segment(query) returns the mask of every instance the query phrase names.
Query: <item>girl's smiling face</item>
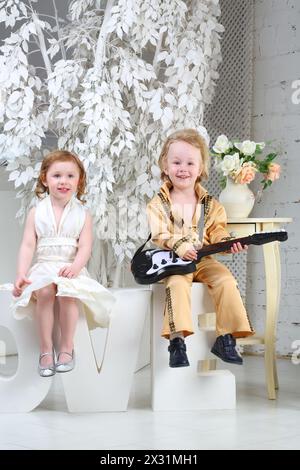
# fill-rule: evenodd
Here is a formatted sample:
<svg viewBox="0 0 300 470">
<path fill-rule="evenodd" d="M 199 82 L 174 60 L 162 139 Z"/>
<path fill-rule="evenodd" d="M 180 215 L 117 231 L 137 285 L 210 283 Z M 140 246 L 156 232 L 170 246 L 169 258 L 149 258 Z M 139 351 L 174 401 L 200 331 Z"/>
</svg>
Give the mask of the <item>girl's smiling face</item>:
<svg viewBox="0 0 300 470">
<path fill-rule="evenodd" d="M 46 174 L 46 178 L 43 183 L 48 189 L 50 195 L 55 198 L 60 200 L 69 201 L 73 195 L 77 190 L 80 176 L 80 172 L 78 167 L 76 163 L 72 161 L 57 161 L 51 164 Z"/>
</svg>

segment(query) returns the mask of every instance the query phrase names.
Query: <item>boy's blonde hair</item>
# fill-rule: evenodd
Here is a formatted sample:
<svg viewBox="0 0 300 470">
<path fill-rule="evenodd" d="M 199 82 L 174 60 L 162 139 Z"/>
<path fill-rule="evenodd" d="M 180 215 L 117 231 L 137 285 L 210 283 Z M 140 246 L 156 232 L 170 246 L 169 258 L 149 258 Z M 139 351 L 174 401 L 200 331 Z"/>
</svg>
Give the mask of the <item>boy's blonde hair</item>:
<svg viewBox="0 0 300 470">
<path fill-rule="evenodd" d="M 201 173 L 197 179 L 197 182 L 199 182 L 203 179 L 207 179 L 209 174 L 209 150 L 205 140 L 195 129 L 184 129 L 175 132 L 169 135 L 163 146 L 159 159 L 158 164 L 160 168 L 161 172 L 161 178 L 164 182 L 169 179 L 164 170 L 166 166 L 166 161 L 168 152 L 171 144 L 177 141 L 182 141 L 186 142 L 200 150 L 202 162 L 202 169 Z"/>
<path fill-rule="evenodd" d="M 78 167 L 80 176 L 79 175 L 79 179 L 76 197 L 83 203 L 87 202 L 83 198 L 86 188 L 86 173 L 83 164 L 77 155 L 71 152 L 64 150 L 56 150 L 48 154 L 44 159 L 43 159 L 35 191 L 36 196 L 41 199 L 44 193 L 48 192 L 48 188 L 44 184 L 46 180 L 46 175 L 51 165 L 56 162 L 65 162 L 70 161 L 75 163 Z"/>
</svg>

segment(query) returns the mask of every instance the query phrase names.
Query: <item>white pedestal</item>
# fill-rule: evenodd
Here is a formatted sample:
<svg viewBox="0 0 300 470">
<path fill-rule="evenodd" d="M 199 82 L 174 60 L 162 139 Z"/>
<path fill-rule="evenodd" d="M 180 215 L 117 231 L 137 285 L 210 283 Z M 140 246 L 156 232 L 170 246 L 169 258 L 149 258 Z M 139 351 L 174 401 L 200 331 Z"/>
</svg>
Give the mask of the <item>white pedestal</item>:
<svg viewBox="0 0 300 470">
<path fill-rule="evenodd" d="M 198 328 L 199 315 L 215 311 L 205 285 L 195 282 L 192 287 L 192 312 L 195 329 L 195 334 L 186 338 L 187 352 L 191 367 L 173 368 L 169 367 L 168 341 L 160 336 L 161 332 L 165 294 L 165 288 L 163 284 L 157 284 L 153 286 L 152 336 L 151 344 L 152 364 L 152 410 L 193 410 L 216 409 L 234 409 L 236 404 L 235 376 L 229 370 L 215 370 L 201 373 L 201 361 L 216 358 L 209 352 L 215 340 L 215 331 L 211 328 Z"/>
</svg>

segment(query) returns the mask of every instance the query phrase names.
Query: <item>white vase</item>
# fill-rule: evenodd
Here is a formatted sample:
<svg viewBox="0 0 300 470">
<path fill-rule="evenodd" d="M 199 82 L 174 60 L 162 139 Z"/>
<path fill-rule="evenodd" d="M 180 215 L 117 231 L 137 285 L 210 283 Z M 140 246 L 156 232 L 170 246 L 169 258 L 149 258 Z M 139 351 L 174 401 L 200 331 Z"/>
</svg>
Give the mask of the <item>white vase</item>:
<svg viewBox="0 0 300 470">
<path fill-rule="evenodd" d="M 249 188 L 247 184 L 243 184 L 235 183 L 232 179 L 228 177 L 225 189 L 222 190 L 219 196 L 219 200 L 224 207 L 228 218 L 246 218 L 250 213 L 254 205 L 255 197 L 253 193 Z"/>
</svg>

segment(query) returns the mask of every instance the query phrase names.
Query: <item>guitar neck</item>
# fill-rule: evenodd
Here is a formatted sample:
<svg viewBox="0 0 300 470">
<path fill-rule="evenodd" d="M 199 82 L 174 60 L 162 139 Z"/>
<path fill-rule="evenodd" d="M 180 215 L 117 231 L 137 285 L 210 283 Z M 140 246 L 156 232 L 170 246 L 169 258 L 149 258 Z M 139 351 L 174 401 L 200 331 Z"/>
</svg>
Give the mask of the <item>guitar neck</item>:
<svg viewBox="0 0 300 470">
<path fill-rule="evenodd" d="M 232 239 L 217 243 L 209 245 L 203 246 L 198 252 L 197 263 L 201 258 L 205 256 L 212 255 L 217 253 L 224 252 L 230 250 L 234 243 L 236 243 L 240 242 L 242 246 L 252 244 L 251 237 L 252 236 L 247 236 L 245 237 Z"/>
</svg>

